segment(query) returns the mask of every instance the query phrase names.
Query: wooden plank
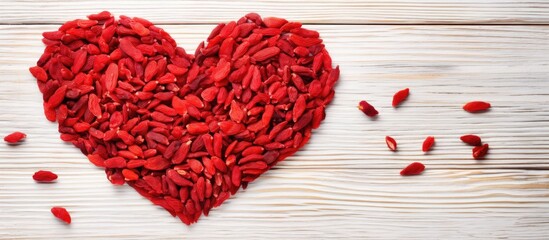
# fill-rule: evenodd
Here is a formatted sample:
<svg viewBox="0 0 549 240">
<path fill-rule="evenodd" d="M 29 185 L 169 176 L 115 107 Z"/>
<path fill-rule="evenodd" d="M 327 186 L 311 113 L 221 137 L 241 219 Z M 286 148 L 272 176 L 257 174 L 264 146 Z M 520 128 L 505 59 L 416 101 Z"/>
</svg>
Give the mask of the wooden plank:
<svg viewBox="0 0 549 240">
<path fill-rule="evenodd" d="M 114 187 L 106 180 L 103 172 L 89 164 L 79 151 L 59 140 L 55 125 L 47 122 L 42 115 L 40 95 L 27 69 L 35 62 L 43 48 L 39 40 L 41 32 L 53 29 L 54 25 L 0 26 L 0 137 L 16 129 L 30 134 L 28 140 L 21 146 L 0 145 L 0 239 L 112 238 L 139 239 L 207 238 L 304 239 L 316 238 L 439 239 L 479 238 L 542 239 L 549 237 L 549 151 L 549 97 L 549 41 L 549 26 L 307 26 L 320 31 L 335 62 L 341 65 L 342 74 L 334 103 L 328 109 L 327 118 L 306 148 L 281 164 L 192 227 L 185 227 L 177 220 L 139 196 L 128 187 Z M 213 25 L 165 25 L 165 29 L 189 52 L 207 35 Z M 470 148 L 459 142 L 459 136 L 468 133 L 477 133 L 493 148 L 485 161 L 471 161 Z M 74 222 L 69 228 L 55 221 L 48 211 L 52 205 L 63 205 L 72 211 Z M 494 108 L 485 114 L 469 114 L 460 109 L 464 102 L 478 99 L 490 101 Z M 50 169 L 61 175 L 57 184 L 35 184 L 30 177 L 37 169 Z M 428 168 L 422 176 L 403 178 L 397 172 L 412 161 L 423 161 Z M 363 98 L 375 105 L 381 113 L 377 120 L 368 119 L 355 107 Z M 410 87 L 412 94 L 401 108 L 393 109 L 390 105 L 392 94 L 403 87 Z M 434 151 L 426 155 L 420 151 L 421 142 L 429 134 L 438 138 Z M 399 152 L 388 151 L 383 140 L 386 134 L 399 140 Z"/>
<path fill-rule="evenodd" d="M 60 1 L 44 0 L 18 1 L 16 5 L 11 1 L 0 1 L 0 22 L 4 24 L 59 23 L 72 19 L 85 17 L 89 14 L 105 10 L 109 10 L 115 14 L 144 17 L 156 23 L 215 23 L 236 20 L 248 12 L 258 12 L 266 16 L 276 16 L 307 23 L 338 24 L 517 24 L 549 24 L 549 1 L 539 0 L 442 0 L 438 1 L 428 0 L 393 0 L 389 1 L 381 0 L 349 0 L 337 1 L 319 0 L 315 1 L 295 0 L 272 0 L 250 1 L 241 0 L 229 1 L 208 0 L 202 1 L 183 1 L 167 0 L 155 1 L 153 6 L 147 1 L 139 1 L 127 0 L 120 1 L 100 0 L 87 0 L 75 2 L 67 0 Z"/>
</svg>

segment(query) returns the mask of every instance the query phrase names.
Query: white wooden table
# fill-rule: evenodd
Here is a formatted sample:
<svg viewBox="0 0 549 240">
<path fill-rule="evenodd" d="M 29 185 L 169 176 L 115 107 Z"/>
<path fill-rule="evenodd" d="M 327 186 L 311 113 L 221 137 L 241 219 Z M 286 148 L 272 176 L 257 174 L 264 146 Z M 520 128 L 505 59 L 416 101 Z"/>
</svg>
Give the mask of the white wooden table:
<svg viewBox="0 0 549 240">
<path fill-rule="evenodd" d="M 19 146 L 0 145 L 0 239 L 385 239 L 549 239 L 549 2 L 544 0 L 426 0 L 314 1 L 292 0 L 248 1 L 114 1 L 110 0 L 64 1 L 32 0 L 22 1 L 0 0 L 0 137 L 18 129 L 28 134 L 27 142 Z M 328 109 L 326 120 L 305 148 L 279 165 L 195 224 L 188 227 L 126 186 L 116 188 L 107 181 L 102 170 L 93 167 L 76 148 L 59 140 L 56 125 L 45 120 L 42 112 L 41 95 L 27 69 L 34 64 L 42 52 L 41 32 L 55 30 L 64 21 L 108 9 L 114 14 L 144 17 L 166 29 L 190 53 L 218 22 L 235 20 L 251 10 L 265 16 L 277 16 L 305 23 L 307 27 L 320 31 L 335 62 L 342 70 L 335 100 Z M 471 161 L 471 149 L 459 141 L 459 136 L 469 133 L 479 134 L 492 147 L 485 161 Z M 493 108 L 488 113 L 473 115 L 460 110 L 464 102 L 477 99 L 492 102 Z M 51 169 L 61 177 L 56 184 L 36 184 L 30 176 L 38 169 Z M 412 161 L 421 161 L 428 167 L 422 176 L 402 177 L 397 172 Z M 69 227 L 54 219 L 48 210 L 55 205 L 64 206 L 72 213 L 73 222 Z M 373 122 L 356 109 L 357 103 L 365 98 L 380 110 L 380 117 Z M 408 86 L 413 94 L 397 111 L 390 106 L 392 93 Z M 426 155 L 419 150 L 426 135 L 434 135 L 438 141 L 434 150 Z M 386 134 L 399 140 L 399 153 L 387 151 L 384 140 Z"/>
</svg>

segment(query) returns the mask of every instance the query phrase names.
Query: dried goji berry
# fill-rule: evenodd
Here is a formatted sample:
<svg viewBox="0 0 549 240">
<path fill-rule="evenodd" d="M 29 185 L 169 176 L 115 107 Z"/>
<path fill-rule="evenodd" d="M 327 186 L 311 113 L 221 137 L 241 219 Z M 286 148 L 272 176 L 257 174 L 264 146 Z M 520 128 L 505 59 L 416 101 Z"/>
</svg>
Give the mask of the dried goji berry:
<svg viewBox="0 0 549 240">
<path fill-rule="evenodd" d="M 424 141 L 422 146 L 422 150 L 423 152 L 427 152 L 431 149 L 435 142 L 435 138 L 432 136 L 428 136 Z"/>
<path fill-rule="evenodd" d="M 65 208 L 61 207 L 52 207 L 51 209 L 51 213 L 57 218 L 63 221 L 68 224 L 72 223 L 71 222 L 71 217 L 67 210 Z"/>
<path fill-rule="evenodd" d="M 392 137 L 388 136 L 386 136 L 385 140 L 388 147 L 391 151 L 396 151 L 397 149 L 397 142 Z"/>
<path fill-rule="evenodd" d="M 479 160 L 484 159 L 485 155 L 487 154 L 489 149 L 489 145 L 487 144 L 483 144 L 482 146 L 478 146 L 474 147 L 472 151 L 473 157 L 475 160 Z"/>
<path fill-rule="evenodd" d="M 378 111 L 370 104 L 366 101 L 361 101 L 359 104 L 358 109 L 362 111 L 365 114 L 370 117 L 374 117 L 374 116 L 378 115 Z"/>
<path fill-rule="evenodd" d="M 412 163 L 403 169 L 401 170 L 400 175 L 405 176 L 418 175 L 422 173 L 425 169 L 425 167 L 422 163 L 418 162 L 414 162 Z"/>
<path fill-rule="evenodd" d="M 57 179 L 58 177 L 56 174 L 50 171 L 49 171 L 42 170 L 38 171 L 33 174 L 33 179 L 38 182 L 51 182 Z"/>
<path fill-rule="evenodd" d="M 460 137 L 461 141 L 467 144 L 474 146 L 480 146 L 481 144 L 481 138 L 479 136 L 475 135 L 464 135 Z"/>
<path fill-rule="evenodd" d="M 409 95 L 409 88 L 404 88 L 406 89 L 401 90 L 394 94 L 392 104 L 393 107 L 397 107 L 399 105 L 405 100 L 406 100 Z"/>
<path fill-rule="evenodd" d="M 26 138 L 26 134 L 16 131 L 18 132 L 14 132 L 4 137 L 4 140 L 5 142 L 13 144 L 13 143 L 17 143 L 24 140 Z"/>
<path fill-rule="evenodd" d="M 463 106 L 463 109 L 468 112 L 472 113 L 483 112 L 487 110 L 491 107 L 491 104 L 487 102 L 479 101 L 471 101 L 473 102 L 469 102 Z"/>
</svg>

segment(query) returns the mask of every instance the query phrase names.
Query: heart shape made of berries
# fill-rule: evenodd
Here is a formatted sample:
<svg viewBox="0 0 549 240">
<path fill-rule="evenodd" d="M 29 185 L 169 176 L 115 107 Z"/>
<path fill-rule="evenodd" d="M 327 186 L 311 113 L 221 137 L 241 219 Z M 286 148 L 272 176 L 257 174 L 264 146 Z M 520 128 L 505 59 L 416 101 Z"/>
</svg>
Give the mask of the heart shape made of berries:
<svg viewBox="0 0 549 240">
<path fill-rule="evenodd" d="M 36 66 L 29 68 L 43 94 L 45 116 L 49 120 L 58 122 L 62 140 L 74 143 L 96 166 L 104 168 L 109 180 L 116 185 L 127 183 L 153 203 L 161 206 L 187 224 L 195 223 L 202 214 L 208 215 L 211 208 L 216 207 L 280 161 L 293 154 L 310 140 L 312 129 L 318 128 L 325 115 L 325 107 L 333 98 L 335 84 L 339 77 L 339 68 L 333 69 L 331 59 L 316 31 L 301 28 L 301 24 L 274 17 L 262 18 L 253 12 L 236 21 L 217 25 L 205 42 L 200 44 L 194 54 L 187 54 L 168 33 L 144 19 L 122 16 L 117 20 L 107 11 L 64 23 L 57 31 L 43 33 L 45 49 Z"/>
</svg>

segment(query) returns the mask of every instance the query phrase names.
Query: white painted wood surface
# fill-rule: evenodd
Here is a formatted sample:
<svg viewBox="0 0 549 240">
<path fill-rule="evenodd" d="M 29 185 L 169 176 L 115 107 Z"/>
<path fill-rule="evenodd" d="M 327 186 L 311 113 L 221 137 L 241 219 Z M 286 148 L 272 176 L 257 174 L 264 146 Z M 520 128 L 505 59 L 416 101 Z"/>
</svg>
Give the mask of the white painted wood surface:
<svg viewBox="0 0 549 240">
<path fill-rule="evenodd" d="M 337 0 L 260 0 L 256 1 L 238 0 L 203 0 L 199 1 L 187 0 L 178 1 L 174 0 L 145 1 L 127 0 L 114 1 L 110 0 L 84 0 L 75 2 L 71 0 L 25 0 L 21 1 L 3 0 L 0 3 L 1 23 L 29 24 L 36 23 L 62 23 L 68 19 L 81 18 L 93 12 L 108 10 L 117 15 L 124 14 L 143 17 L 157 23 L 172 24 L 195 23 L 210 23 L 214 24 L 231 19 L 237 19 L 249 12 L 257 12 L 263 15 L 274 15 L 307 23 L 328 24 L 435 24 L 549 24 L 549 2 L 545 0 Z"/>
<path fill-rule="evenodd" d="M 251 1 L 162 3 L 98 1 L 85 1 L 78 4 L 67 1 L 0 1 L 0 137 L 18 129 L 28 134 L 28 140 L 18 146 L 0 145 L 0 239 L 340 239 L 549 239 L 549 28 L 548 1 L 379 1 L 357 2 Z M 341 66 L 342 73 L 335 100 L 328 110 L 326 120 L 304 149 L 282 163 L 191 227 L 186 226 L 127 187 L 114 187 L 107 181 L 102 170 L 93 167 L 79 151 L 59 139 L 55 124 L 46 121 L 41 110 L 41 95 L 27 69 L 34 64 L 43 49 L 40 32 L 55 29 L 60 21 L 82 17 L 99 9 L 112 9 L 114 13 L 143 16 L 160 23 L 187 51 L 192 51 L 207 35 L 215 22 L 232 20 L 250 10 L 310 23 L 309 27 L 320 31 L 335 62 Z M 487 160 L 472 161 L 470 148 L 459 142 L 459 135 L 477 133 L 492 147 Z M 476 99 L 492 102 L 492 110 L 483 114 L 469 114 L 460 109 L 463 103 Z M 50 169 L 61 176 L 56 184 L 35 184 L 30 175 L 38 169 Z M 423 175 L 405 178 L 398 175 L 399 170 L 412 161 L 422 161 L 428 168 Z M 73 215 L 73 224 L 66 226 L 55 220 L 48 210 L 55 205 L 65 206 Z M 370 120 L 356 109 L 357 102 L 365 98 L 381 111 L 378 120 Z M 405 86 L 411 89 L 410 99 L 397 110 L 390 107 L 392 94 Z M 438 138 L 434 151 L 426 155 L 420 151 L 422 141 L 429 134 Z M 399 141 L 399 153 L 386 150 L 384 135 L 391 135 Z M 496 22 L 502 24 L 496 26 L 476 25 Z M 448 23 L 457 25 L 424 25 L 430 23 Z M 362 25 L 367 23 L 387 23 L 392 25 Z M 542 25 L 516 25 L 525 23 Z"/>
</svg>

